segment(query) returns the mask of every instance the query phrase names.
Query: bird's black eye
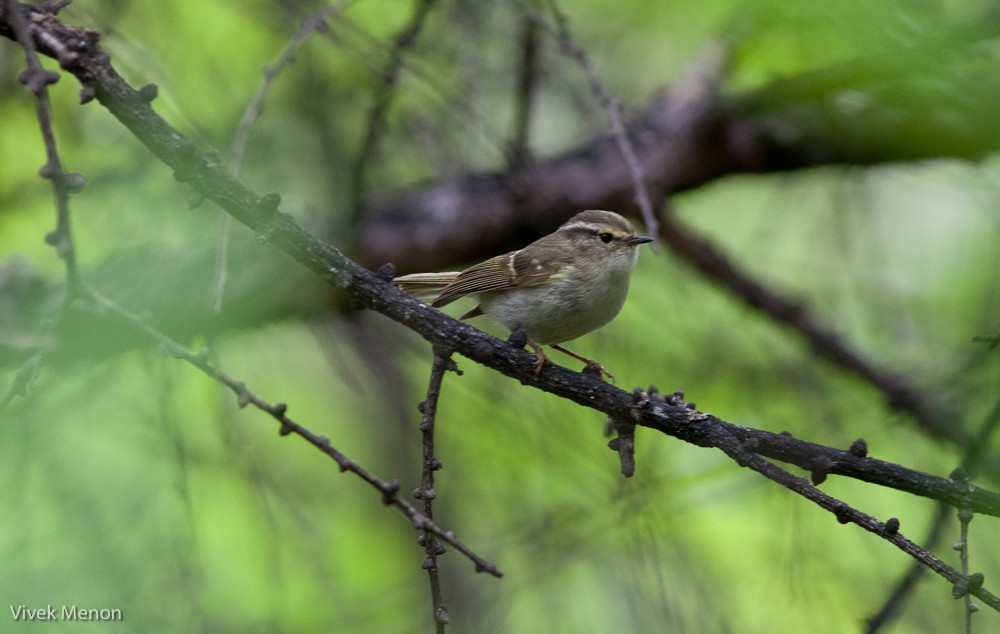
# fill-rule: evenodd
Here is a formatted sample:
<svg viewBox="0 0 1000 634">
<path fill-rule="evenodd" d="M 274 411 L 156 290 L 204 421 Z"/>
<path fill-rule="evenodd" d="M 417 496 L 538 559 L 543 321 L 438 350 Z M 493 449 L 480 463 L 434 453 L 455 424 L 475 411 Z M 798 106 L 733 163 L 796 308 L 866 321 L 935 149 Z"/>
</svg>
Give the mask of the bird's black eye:
<svg viewBox="0 0 1000 634">
<path fill-rule="evenodd" d="M 606 244 L 610 243 L 613 239 L 613 235 L 607 232 L 603 232 L 598 234 L 599 239 Z"/>
</svg>

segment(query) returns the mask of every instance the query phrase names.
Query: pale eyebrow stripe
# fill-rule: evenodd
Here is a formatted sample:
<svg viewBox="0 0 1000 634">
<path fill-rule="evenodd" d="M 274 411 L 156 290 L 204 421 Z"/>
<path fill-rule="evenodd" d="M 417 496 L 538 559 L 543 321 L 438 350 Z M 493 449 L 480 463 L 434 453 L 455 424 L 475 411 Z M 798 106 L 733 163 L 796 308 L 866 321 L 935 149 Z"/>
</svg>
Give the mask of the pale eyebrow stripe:
<svg viewBox="0 0 1000 634">
<path fill-rule="evenodd" d="M 575 231 L 584 230 L 596 233 L 600 227 L 593 223 L 577 221 L 560 227 L 559 231 Z"/>
</svg>

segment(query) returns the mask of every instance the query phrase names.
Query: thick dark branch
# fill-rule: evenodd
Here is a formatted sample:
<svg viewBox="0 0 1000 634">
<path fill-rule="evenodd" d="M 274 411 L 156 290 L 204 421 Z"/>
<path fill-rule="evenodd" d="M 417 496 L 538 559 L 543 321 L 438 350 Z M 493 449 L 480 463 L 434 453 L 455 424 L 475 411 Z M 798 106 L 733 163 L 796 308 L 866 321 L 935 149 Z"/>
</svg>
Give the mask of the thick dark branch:
<svg viewBox="0 0 1000 634">
<path fill-rule="evenodd" d="M 653 399 L 642 393 L 637 393 L 631 416 L 639 425 L 651 428 L 700 446 L 717 447 L 720 434 L 736 439 L 748 450 L 756 454 L 798 466 L 810 473 L 814 482 L 819 484 L 829 475 L 841 475 L 942 501 L 957 508 L 968 505 L 976 512 L 1000 517 L 1000 493 L 985 490 L 963 482 L 935 476 L 903 467 L 899 465 L 867 457 L 867 447 L 863 441 L 856 441 L 848 450 L 840 450 L 797 439 L 786 433 L 774 433 L 725 422 L 711 415 L 681 406 L 676 406 Z M 618 410 L 618 417 L 624 416 L 626 410 Z"/>
</svg>

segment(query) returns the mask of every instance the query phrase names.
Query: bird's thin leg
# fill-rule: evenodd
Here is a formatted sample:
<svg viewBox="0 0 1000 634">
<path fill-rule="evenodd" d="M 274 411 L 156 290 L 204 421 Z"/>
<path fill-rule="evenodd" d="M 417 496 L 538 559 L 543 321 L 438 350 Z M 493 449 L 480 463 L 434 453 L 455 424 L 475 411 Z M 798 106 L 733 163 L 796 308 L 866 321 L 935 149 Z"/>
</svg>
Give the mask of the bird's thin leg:
<svg viewBox="0 0 1000 634">
<path fill-rule="evenodd" d="M 536 356 L 535 369 L 535 374 L 537 377 L 545 363 L 549 361 L 548 357 L 545 354 L 541 346 L 529 340 L 528 343 L 534 351 Z"/>
<path fill-rule="evenodd" d="M 550 344 L 550 347 L 570 356 L 586 364 L 591 369 L 596 371 L 602 376 L 606 376 L 614 383 L 614 375 L 611 373 L 596 361 L 578 354 L 558 344 Z"/>
</svg>

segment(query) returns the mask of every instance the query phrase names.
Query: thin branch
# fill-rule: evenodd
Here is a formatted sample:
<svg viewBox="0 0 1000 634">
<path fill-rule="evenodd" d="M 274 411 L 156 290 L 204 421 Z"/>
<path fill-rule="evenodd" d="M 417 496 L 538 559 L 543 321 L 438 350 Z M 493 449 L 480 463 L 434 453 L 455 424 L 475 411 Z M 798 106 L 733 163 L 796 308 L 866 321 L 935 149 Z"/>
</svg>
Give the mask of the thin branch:
<svg viewBox="0 0 1000 634">
<path fill-rule="evenodd" d="M 473 562 L 477 572 L 486 572 L 498 578 L 503 576 L 495 565 L 481 558 L 456 538 L 453 532 L 444 530 L 431 519 L 399 496 L 400 485 L 398 481 L 385 481 L 372 474 L 332 446 L 328 437 L 314 434 L 307 428 L 287 416 L 288 406 L 283 403 L 271 404 L 255 394 L 243 382 L 231 377 L 211 364 L 205 352 L 191 353 L 185 347 L 150 325 L 144 320 L 93 289 L 82 284 L 88 298 L 104 308 L 123 318 L 126 322 L 143 333 L 158 345 L 164 353 L 187 362 L 232 391 L 236 396 L 239 407 L 251 405 L 275 419 L 280 425 L 279 433 L 283 436 L 294 434 L 300 437 L 336 462 L 341 472 L 350 472 L 369 484 L 381 494 L 383 504 L 395 507 L 406 516 L 417 530 L 423 531 L 450 545 Z"/>
<path fill-rule="evenodd" d="M 620 103 L 600 78 L 599 74 L 582 47 L 577 44 L 570 34 L 567 17 L 559 8 L 555 0 L 547 0 L 555 21 L 554 26 L 538 12 L 522 5 L 534 18 L 538 24 L 557 40 L 562 51 L 576 61 L 584 71 L 593 93 L 599 98 L 609 117 L 612 134 L 627 165 L 634 190 L 635 199 L 649 235 L 656 237 L 659 233 L 659 222 L 653 209 L 646 183 L 646 174 L 634 148 L 622 119 Z"/>
<path fill-rule="evenodd" d="M 354 0 L 348 0 L 338 3 L 330 3 L 314 13 L 307 16 L 281 52 L 273 61 L 262 69 L 263 79 L 244 111 L 239 123 L 230 148 L 231 170 L 234 176 L 238 176 L 241 168 L 246 143 L 250 133 L 258 118 L 263 112 L 266 99 L 274 82 L 282 70 L 293 63 L 298 51 L 310 35 L 327 29 L 327 22 L 333 14 L 341 11 Z"/>
<path fill-rule="evenodd" d="M 534 100 L 538 77 L 538 57 L 539 41 L 537 20 L 526 16 L 521 23 L 521 36 L 518 42 L 518 48 L 521 52 L 514 106 L 514 126 L 509 152 L 509 169 L 519 169 L 524 167 L 531 157 L 528 143 L 531 127 L 531 120 L 534 109 Z"/>
<path fill-rule="evenodd" d="M 726 446 L 724 442 L 723 451 L 739 462 L 815 503 L 834 514 L 841 523 L 853 523 L 889 542 L 927 567 L 952 583 L 954 597 L 974 595 L 996 611 L 1000 612 L 1000 597 L 982 588 L 983 575 L 979 573 L 968 575 L 949 566 L 928 551 L 898 533 L 898 521 L 892 518 L 883 524 L 873 517 L 859 511 L 809 485 L 805 479 L 796 477 L 754 454 L 745 451 L 737 445 Z"/>
<path fill-rule="evenodd" d="M 55 248 L 58 255 L 65 263 L 67 275 L 67 301 L 72 298 L 77 280 L 77 267 L 74 243 L 71 230 L 69 206 L 69 195 L 83 187 L 83 177 L 78 174 L 68 174 L 64 172 L 57 148 L 51 120 L 51 111 L 47 87 L 57 82 L 61 75 L 43 68 L 36 53 L 34 25 L 26 20 L 17 0 L 4 0 L 10 24 L 25 54 L 27 69 L 19 75 L 19 81 L 36 97 L 36 115 L 40 125 L 48 162 L 38 171 L 42 177 L 51 181 L 55 198 L 57 222 L 55 230 L 46 235 L 46 242 Z M 45 8 L 54 13 L 64 5 L 57 3 Z"/>
<path fill-rule="evenodd" d="M 448 355 L 435 354 L 433 361 L 426 399 L 419 405 L 422 416 L 420 427 L 423 443 L 423 462 L 421 486 L 415 494 L 423 502 L 423 513 L 428 519 L 433 520 L 432 506 L 437 494 L 434 485 L 434 473 L 443 467 L 434 450 L 434 437 L 436 413 L 444 375 L 447 370 L 458 370 Z M 446 551 L 432 532 L 426 530 L 420 539 L 427 555 L 421 566 L 428 571 L 431 592 L 432 610 L 437 632 L 443 634 L 450 618 L 442 596 L 437 558 Z"/>
<path fill-rule="evenodd" d="M 974 595 L 1000 613 L 1000 597 L 982 588 L 983 576 L 978 573 L 970 575 L 954 569 L 925 549 L 903 536 L 899 531 L 899 521 L 892 517 L 884 523 L 821 491 L 803 478 L 795 476 L 761 457 L 755 444 L 747 442 L 736 434 L 732 434 L 732 428 L 714 426 L 706 432 L 711 438 L 711 444 L 724 452 L 741 466 L 749 468 L 803 497 L 834 514 L 840 523 L 853 523 L 889 542 L 927 567 L 952 583 L 954 598 L 960 598 L 966 595 Z M 691 421 L 695 423 L 707 421 L 711 417 L 691 409 Z M 659 401 L 664 404 L 668 401 L 655 398 L 646 398 L 646 408 Z"/>
<path fill-rule="evenodd" d="M 11 383 L 8 387 L 6 391 L 0 399 L 0 414 L 2 414 L 14 399 L 26 395 L 29 391 L 34 380 L 37 376 L 44 361 L 46 350 L 43 348 L 29 357 L 17 370 Z"/>
<path fill-rule="evenodd" d="M 17 78 L 36 99 L 36 112 L 48 160 L 38 174 L 52 183 L 56 212 L 56 228 L 45 236 L 46 243 L 55 248 L 58 257 L 64 261 L 67 278 L 66 291 L 57 317 L 51 321 L 48 330 L 53 329 L 78 291 L 78 270 L 76 260 L 76 250 L 72 232 L 69 204 L 69 195 L 83 188 L 84 180 L 81 174 L 67 174 L 63 169 L 52 125 L 51 108 L 47 87 L 60 79 L 59 73 L 44 69 L 37 55 L 35 40 L 40 34 L 33 21 L 28 21 L 17 0 L 0 0 L 0 13 L 6 14 L 13 36 L 24 51 L 27 68 Z M 17 371 L 11 384 L 0 399 L 0 414 L 4 411 L 16 397 L 25 395 L 44 364 L 48 349 L 44 347 L 26 360 Z M 70 2 L 49 2 L 38 9 L 42 17 L 52 16 Z M 60 61 L 73 59 L 74 54 L 60 47 L 60 42 L 54 41 L 53 50 Z"/>
<path fill-rule="evenodd" d="M 974 517 L 970 508 L 962 507 L 957 510 L 960 529 L 959 541 L 954 544 L 952 548 L 959 552 L 961 572 L 964 576 L 969 577 L 969 525 Z M 956 598 L 963 597 L 965 607 L 965 628 L 966 634 L 972 634 L 972 614 L 978 611 L 978 607 L 972 600 L 972 596 L 966 592 L 957 594 Z"/>
<path fill-rule="evenodd" d="M 919 562 L 914 562 L 897 582 L 879 610 L 865 621 L 867 634 L 873 634 L 891 621 L 902 608 L 903 603 L 912 595 L 917 583 L 923 576 L 926 570 Z M 960 466 L 952 475 L 952 479 L 968 480 L 966 474 L 976 473 L 985 455 L 985 451 L 991 444 L 992 437 L 1000 425 L 1000 400 L 998 400 L 985 418 L 976 436 L 970 440 Z M 929 550 L 937 547 L 944 535 L 944 528 L 951 506 L 940 501 L 931 522 L 931 527 L 924 542 Z M 967 507 L 957 506 L 960 511 Z M 967 573 L 967 568 L 963 568 L 963 573 Z"/>
<path fill-rule="evenodd" d="M 874 634 L 891 622 L 902 609 L 903 605 L 915 589 L 918 581 L 924 578 L 928 570 L 920 561 L 913 561 L 907 570 L 896 583 L 881 607 L 875 614 L 865 620 L 865 634 Z M 943 539 L 947 519 L 950 515 L 951 507 L 943 503 L 938 503 L 931 524 L 931 528 L 923 542 L 927 550 L 935 550 Z"/>
<path fill-rule="evenodd" d="M 230 149 L 230 171 L 234 177 L 239 176 L 247 140 L 256 121 L 263 112 L 265 101 L 273 83 L 282 69 L 294 62 L 296 53 L 311 33 L 326 29 L 328 20 L 333 13 L 341 11 L 351 0 L 340 3 L 330 3 L 318 11 L 306 17 L 299 28 L 274 61 L 264 67 L 262 81 L 244 110 L 236 130 Z M 225 287 L 228 276 L 228 251 L 231 215 L 223 213 L 217 250 L 216 273 L 212 291 L 213 309 L 217 314 L 221 312 Z"/>
<path fill-rule="evenodd" d="M 420 93 L 422 98 L 433 102 L 436 106 L 450 110 L 448 125 L 461 129 L 463 133 L 480 135 L 490 148 L 503 152 L 502 136 L 490 119 L 474 109 L 469 101 L 456 94 L 448 79 L 441 75 L 440 67 L 414 56 L 399 56 L 400 68 L 397 75 L 405 71 L 407 77 L 415 80 L 408 86 Z M 375 81 L 384 81 L 386 62 L 381 65 L 376 64 L 372 59 L 384 57 L 385 40 L 345 15 L 341 16 L 324 34 L 334 44 L 356 52 L 360 57 L 365 68 Z"/>
<path fill-rule="evenodd" d="M 356 218 L 360 218 L 364 203 L 365 183 L 367 168 L 374 154 L 385 123 L 385 119 L 395 93 L 400 73 L 404 65 L 405 53 L 417 40 L 435 0 L 414 0 L 415 5 L 413 14 L 408 22 L 394 38 L 394 47 L 390 53 L 388 62 L 381 74 L 381 81 L 375 93 L 373 104 L 369 112 L 364 140 L 353 168 L 351 184 L 351 195 L 352 205 Z"/>
</svg>

